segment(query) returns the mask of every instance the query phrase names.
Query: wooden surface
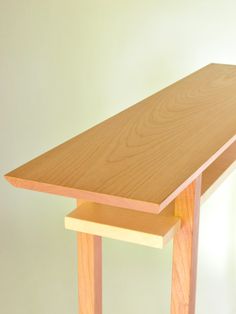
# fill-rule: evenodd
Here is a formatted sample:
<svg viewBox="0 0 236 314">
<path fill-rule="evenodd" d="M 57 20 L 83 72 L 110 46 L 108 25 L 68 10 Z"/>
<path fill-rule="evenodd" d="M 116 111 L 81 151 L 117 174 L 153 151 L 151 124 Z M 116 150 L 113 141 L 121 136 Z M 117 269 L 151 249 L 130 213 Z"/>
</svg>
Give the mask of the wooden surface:
<svg viewBox="0 0 236 314">
<path fill-rule="evenodd" d="M 188 186 L 175 200 L 175 215 L 181 218 L 181 230 L 176 235 L 174 239 L 173 256 L 172 279 L 171 310 L 171 314 L 194 314 L 195 312 L 196 277 L 197 261 L 198 238 L 199 220 L 200 203 L 201 177 L 198 177 L 195 181 Z"/>
<path fill-rule="evenodd" d="M 152 214 L 152 213 L 139 212 L 127 209 L 114 207 L 107 205 L 86 202 L 82 204 L 65 218 L 65 228 L 76 231 L 83 232 L 110 238 L 158 248 L 162 248 L 171 239 L 172 239 L 180 227 L 180 221 L 177 217 Z"/>
<path fill-rule="evenodd" d="M 88 234 L 82 233 L 78 233 L 78 277 L 79 305 L 79 314 L 102 314 L 102 240 L 100 237 Z"/>
<path fill-rule="evenodd" d="M 236 140 L 236 66 L 215 64 L 211 64 L 155 94 L 74 138 L 7 174 L 6 178 L 15 186 L 39 191 L 64 195 L 69 197 L 80 198 L 100 203 L 155 213 L 159 212 L 166 206 L 202 172 L 226 149 Z"/>
<path fill-rule="evenodd" d="M 218 158 L 203 172 L 202 177 L 202 179 L 201 200 L 204 201 L 218 186 L 230 173 L 236 169 L 236 142 L 235 142 Z"/>
</svg>

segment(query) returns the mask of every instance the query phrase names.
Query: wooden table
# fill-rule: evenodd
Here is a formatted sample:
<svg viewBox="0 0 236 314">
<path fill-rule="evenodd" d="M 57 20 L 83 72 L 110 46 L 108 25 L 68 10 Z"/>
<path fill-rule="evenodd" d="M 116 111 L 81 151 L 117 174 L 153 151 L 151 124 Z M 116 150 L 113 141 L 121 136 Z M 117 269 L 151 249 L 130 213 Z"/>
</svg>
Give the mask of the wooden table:
<svg viewBox="0 0 236 314">
<path fill-rule="evenodd" d="M 13 186 L 49 193 L 57 194 L 78 199 L 77 208 L 65 218 L 65 227 L 78 232 L 79 276 L 79 296 L 80 314 L 102 314 L 102 236 L 159 248 L 162 248 L 170 239 L 174 238 L 171 314 L 194 314 L 195 303 L 197 251 L 200 200 L 234 162 L 236 157 L 236 66 L 231 65 L 211 64 L 194 73 L 75 137 L 7 174 L 6 178 Z"/>
</svg>

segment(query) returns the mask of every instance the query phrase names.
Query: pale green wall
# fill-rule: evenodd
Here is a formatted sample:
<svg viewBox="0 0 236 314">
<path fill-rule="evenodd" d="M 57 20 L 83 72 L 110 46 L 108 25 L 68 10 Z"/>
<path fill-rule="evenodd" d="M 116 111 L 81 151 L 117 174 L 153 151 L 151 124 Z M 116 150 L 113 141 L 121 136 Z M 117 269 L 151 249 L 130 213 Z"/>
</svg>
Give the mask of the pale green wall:
<svg viewBox="0 0 236 314">
<path fill-rule="evenodd" d="M 17 166 L 127 107 L 210 62 L 236 63 L 236 21 L 235 17 L 236 1 L 183 1 L 141 1 L 121 0 L 117 1 L 61 0 L 0 0 L 0 103 L 1 175 Z M 63 216 L 75 206 L 74 201 L 67 198 L 14 189 L 0 177 L 0 313 L 8 314 L 75 314 L 77 310 L 75 234 L 63 229 Z M 170 287 L 172 243 L 162 251 L 104 239 L 104 314 L 168 314 Z M 236 314 L 234 297 L 235 289 L 235 234 L 233 229 L 236 201 L 233 191 L 236 182 L 235 173 L 202 208 L 197 309 L 197 314 Z"/>
</svg>

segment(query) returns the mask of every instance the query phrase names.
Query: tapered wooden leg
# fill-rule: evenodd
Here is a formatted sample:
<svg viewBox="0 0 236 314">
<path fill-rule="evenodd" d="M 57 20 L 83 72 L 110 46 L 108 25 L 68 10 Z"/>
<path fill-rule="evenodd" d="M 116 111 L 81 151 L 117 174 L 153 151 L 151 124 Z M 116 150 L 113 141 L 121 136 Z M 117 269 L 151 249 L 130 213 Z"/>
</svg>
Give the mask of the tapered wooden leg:
<svg viewBox="0 0 236 314">
<path fill-rule="evenodd" d="M 171 314 L 194 314 L 195 312 L 196 275 L 197 261 L 198 240 L 199 218 L 201 184 L 201 177 L 198 177 L 195 181 L 186 188 L 175 200 L 175 215 L 181 217 L 182 223 L 182 228 L 176 235 L 174 239 L 173 258 L 172 283 L 171 310 Z"/>
<path fill-rule="evenodd" d="M 101 237 L 83 233 L 78 233 L 78 268 L 79 296 L 79 314 L 102 314 L 102 241 Z"/>
</svg>

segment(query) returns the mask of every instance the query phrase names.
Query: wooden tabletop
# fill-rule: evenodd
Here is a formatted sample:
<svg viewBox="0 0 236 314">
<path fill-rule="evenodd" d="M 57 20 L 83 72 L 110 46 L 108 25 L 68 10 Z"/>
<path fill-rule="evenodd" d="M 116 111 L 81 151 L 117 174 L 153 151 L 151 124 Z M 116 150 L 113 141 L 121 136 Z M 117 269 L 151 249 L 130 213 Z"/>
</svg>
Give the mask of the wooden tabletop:
<svg viewBox="0 0 236 314">
<path fill-rule="evenodd" d="M 202 172 L 236 140 L 236 66 L 231 65 L 211 64 L 205 67 L 105 121 L 7 174 L 6 177 L 14 186 L 45 192 L 64 195 L 110 205 L 150 212 L 159 212 L 164 208 L 192 181 Z"/>
</svg>

